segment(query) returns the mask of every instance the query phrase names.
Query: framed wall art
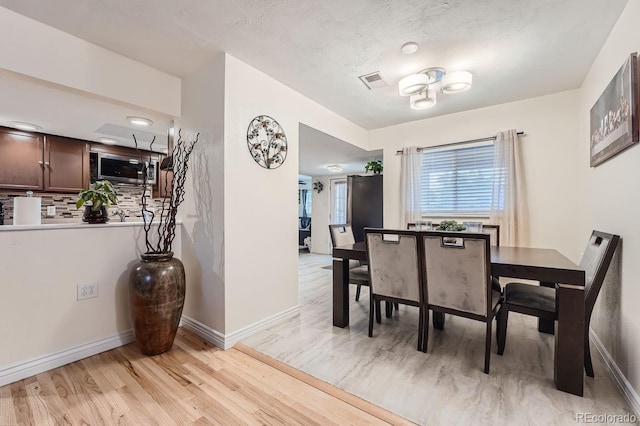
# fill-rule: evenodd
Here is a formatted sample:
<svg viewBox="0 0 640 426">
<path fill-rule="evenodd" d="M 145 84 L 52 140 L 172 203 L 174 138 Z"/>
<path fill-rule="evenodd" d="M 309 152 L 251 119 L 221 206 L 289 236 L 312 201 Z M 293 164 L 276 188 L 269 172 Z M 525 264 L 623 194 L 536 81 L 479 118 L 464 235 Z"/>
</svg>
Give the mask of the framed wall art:
<svg viewBox="0 0 640 426">
<path fill-rule="evenodd" d="M 590 166 L 594 167 L 614 156 L 639 141 L 638 110 L 638 90 L 637 53 L 632 53 L 615 75 L 604 91 L 590 110 Z"/>
<path fill-rule="evenodd" d="M 271 117 L 265 115 L 261 115 L 254 118 L 250 123 L 247 130 L 247 143 L 249 151 L 253 159 L 262 167 L 268 169 L 274 169 L 280 167 L 286 159 L 288 146 L 286 136 L 283 129 L 277 121 Z"/>
</svg>

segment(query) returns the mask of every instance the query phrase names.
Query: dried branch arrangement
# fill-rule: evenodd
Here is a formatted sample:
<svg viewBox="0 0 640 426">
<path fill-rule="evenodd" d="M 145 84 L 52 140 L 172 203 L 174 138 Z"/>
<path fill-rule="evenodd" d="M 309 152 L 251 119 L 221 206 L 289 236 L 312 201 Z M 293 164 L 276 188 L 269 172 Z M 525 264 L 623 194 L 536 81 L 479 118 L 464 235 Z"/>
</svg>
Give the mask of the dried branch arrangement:
<svg viewBox="0 0 640 426">
<path fill-rule="evenodd" d="M 182 130 L 178 130 L 178 140 L 174 146 L 172 154 L 172 169 L 164 174 L 164 193 L 160 194 L 161 204 L 159 212 L 148 208 L 148 175 L 147 170 L 152 158 L 145 159 L 139 149 L 135 134 L 133 137 L 136 148 L 140 154 L 140 158 L 143 168 L 144 183 L 142 197 L 142 215 L 144 219 L 145 242 L 147 253 L 165 253 L 171 251 L 175 235 L 177 209 L 184 200 L 185 189 L 184 187 L 187 175 L 189 158 L 199 138 L 199 132 L 193 140 L 187 141 L 182 140 Z M 152 225 L 157 225 L 157 238 L 153 238 Z M 153 149 L 154 138 L 150 145 L 149 150 Z"/>
</svg>

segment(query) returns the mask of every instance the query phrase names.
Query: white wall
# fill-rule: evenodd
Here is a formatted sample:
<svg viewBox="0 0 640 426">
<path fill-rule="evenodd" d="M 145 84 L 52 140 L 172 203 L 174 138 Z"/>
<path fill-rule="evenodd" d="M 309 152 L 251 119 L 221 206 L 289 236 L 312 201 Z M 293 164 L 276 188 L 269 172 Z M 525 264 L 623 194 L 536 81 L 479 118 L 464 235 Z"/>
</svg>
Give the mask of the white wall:
<svg viewBox="0 0 640 426">
<path fill-rule="evenodd" d="M 298 305 L 297 272 L 297 228 L 293 226 L 296 222 L 298 159 L 299 148 L 298 135 L 300 122 L 360 147 L 366 147 L 368 143 L 366 131 L 239 60 L 226 54 L 225 69 L 225 96 L 224 203 L 225 231 L 225 334 L 231 333 Z M 270 171 L 261 167 L 249 155 L 246 143 L 247 126 L 254 117 L 265 114 L 278 121 L 285 131 L 288 142 L 287 159 L 281 167 Z"/>
<path fill-rule="evenodd" d="M 135 105 L 174 116 L 180 116 L 180 79 L 51 27 L 4 8 L 0 7 L 0 37 L 3 41 L 0 45 L 0 68 L 92 94 Z"/>
<path fill-rule="evenodd" d="M 2 268 L 0 307 L 0 385 L 4 384 L 4 379 L 10 368 L 85 344 L 121 335 L 131 329 L 129 310 L 128 285 L 130 267 L 136 262 L 144 248 L 144 234 L 141 224 L 117 226 L 101 225 L 86 225 L 70 229 L 44 227 L 38 230 L 0 231 L 0 256 Z M 97 283 L 99 287 L 99 297 L 77 302 L 77 284 Z M 179 226 L 173 248 L 176 257 L 181 258 L 180 235 L 181 231 Z"/>
<path fill-rule="evenodd" d="M 499 131 L 515 128 L 526 133 L 522 138 L 522 151 L 528 201 L 529 245 L 533 247 L 548 247 L 557 249 L 574 260 L 580 259 L 575 244 L 578 231 L 575 221 L 578 214 L 578 180 L 575 148 L 577 137 L 577 91 L 568 91 L 551 95 L 407 123 L 371 131 L 370 136 L 370 149 L 384 149 L 384 196 L 385 202 L 384 221 L 386 227 L 407 227 L 399 219 L 400 181 L 400 157 L 395 152 L 405 146 L 430 146 L 491 136 Z"/>
<path fill-rule="evenodd" d="M 192 155 L 189 166 L 189 180 L 186 186 L 185 201 L 179 212 L 183 220 L 183 254 L 187 277 L 187 288 L 184 315 L 222 333 L 225 327 L 224 248 L 224 123 L 224 55 L 219 55 L 183 80 L 183 117 L 176 121 L 177 128 L 192 129 L 200 132 L 199 141 Z"/>
<path fill-rule="evenodd" d="M 579 226 L 581 236 L 587 236 L 593 228 L 621 235 L 623 239 L 619 272 L 616 267 L 605 281 L 592 318 L 592 327 L 636 392 L 640 392 L 640 314 L 637 306 L 640 299 L 640 233 L 637 228 L 640 215 L 640 194 L 637 183 L 640 179 L 640 146 L 635 145 L 613 158 L 594 168 L 589 167 L 590 128 L 589 123 L 590 110 L 613 76 L 632 52 L 640 51 L 640 33 L 637 28 L 640 15 L 640 1 L 630 1 L 613 29 L 586 77 L 581 88 L 579 103 L 579 136 L 576 160 L 580 179 L 583 184 L 581 188 Z M 583 250 L 587 237 L 580 239 L 577 249 Z"/>
</svg>

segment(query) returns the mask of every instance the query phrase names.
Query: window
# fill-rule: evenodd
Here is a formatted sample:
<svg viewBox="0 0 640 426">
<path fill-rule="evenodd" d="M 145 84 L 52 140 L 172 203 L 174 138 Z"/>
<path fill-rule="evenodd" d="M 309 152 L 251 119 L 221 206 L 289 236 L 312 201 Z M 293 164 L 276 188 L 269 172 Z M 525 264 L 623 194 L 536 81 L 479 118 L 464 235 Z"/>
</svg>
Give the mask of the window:
<svg viewBox="0 0 640 426">
<path fill-rule="evenodd" d="M 347 184 L 346 180 L 333 180 L 331 184 L 332 196 L 332 205 L 331 224 L 342 224 L 346 223 L 347 195 Z"/>
<path fill-rule="evenodd" d="M 489 216 L 492 202 L 492 193 L 494 173 L 494 147 L 492 143 L 485 143 L 455 148 L 428 150 L 424 150 L 422 154 L 421 199 L 421 206 L 422 214 L 426 216 L 455 216 L 459 217 L 470 216 Z"/>
</svg>

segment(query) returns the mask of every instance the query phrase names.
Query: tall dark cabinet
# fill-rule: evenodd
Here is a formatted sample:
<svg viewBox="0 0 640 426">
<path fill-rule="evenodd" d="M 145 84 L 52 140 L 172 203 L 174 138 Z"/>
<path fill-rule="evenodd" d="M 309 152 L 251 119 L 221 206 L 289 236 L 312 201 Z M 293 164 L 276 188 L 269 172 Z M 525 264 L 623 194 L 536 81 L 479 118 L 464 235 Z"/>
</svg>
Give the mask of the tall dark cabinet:
<svg viewBox="0 0 640 426">
<path fill-rule="evenodd" d="M 383 228 L 383 175 L 373 175 L 371 176 L 348 176 L 347 183 L 347 222 L 351 224 L 356 242 L 364 241 L 364 227 L 372 227 Z"/>
</svg>

